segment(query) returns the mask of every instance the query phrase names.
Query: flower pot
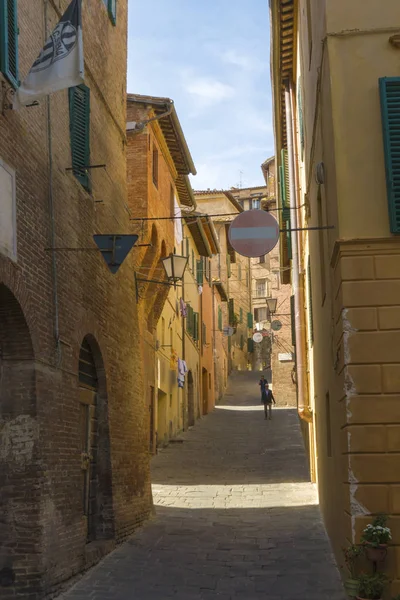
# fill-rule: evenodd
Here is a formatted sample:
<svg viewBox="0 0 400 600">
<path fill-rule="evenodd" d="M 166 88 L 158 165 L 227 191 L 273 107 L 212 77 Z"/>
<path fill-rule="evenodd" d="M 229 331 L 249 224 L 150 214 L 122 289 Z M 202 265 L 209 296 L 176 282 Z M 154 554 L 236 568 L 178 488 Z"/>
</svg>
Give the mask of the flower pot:
<svg viewBox="0 0 400 600">
<path fill-rule="evenodd" d="M 386 559 L 387 551 L 387 546 L 386 544 L 382 544 L 376 547 L 368 544 L 365 544 L 366 555 L 369 560 L 373 562 L 381 562 Z"/>
<path fill-rule="evenodd" d="M 351 598 L 355 598 L 357 595 L 359 587 L 359 581 L 356 579 L 351 578 L 347 580 L 346 580 L 344 586 L 345 584 L 345 588 L 347 595 Z"/>
</svg>

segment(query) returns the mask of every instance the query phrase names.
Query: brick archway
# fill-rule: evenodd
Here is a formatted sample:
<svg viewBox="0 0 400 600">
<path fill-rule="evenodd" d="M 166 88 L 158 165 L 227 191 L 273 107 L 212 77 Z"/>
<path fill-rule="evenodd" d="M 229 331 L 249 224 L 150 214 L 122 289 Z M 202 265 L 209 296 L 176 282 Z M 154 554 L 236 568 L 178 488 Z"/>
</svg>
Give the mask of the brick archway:
<svg viewBox="0 0 400 600">
<path fill-rule="evenodd" d="M 153 292 L 153 302 L 150 302 L 150 308 L 147 321 L 148 329 L 151 333 L 155 328 L 161 315 L 161 314 L 170 289 L 168 285 L 154 285 L 155 288 Z M 161 246 L 160 254 L 158 260 L 156 270 L 157 279 L 163 279 L 165 275 L 161 260 L 167 256 L 167 246 L 165 241 L 163 239 Z"/>
<path fill-rule="evenodd" d="M 38 548 L 40 548 L 40 500 L 38 447 L 39 429 L 36 417 L 36 381 L 35 358 L 31 336 L 25 316 L 20 304 L 10 289 L 5 284 L 0 284 L 0 479 L 0 597 L 5 598 L 13 598 L 17 595 L 23 595 L 26 586 L 40 590 L 40 580 Z M 24 572 L 29 572 L 29 582 Z"/>
</svg>

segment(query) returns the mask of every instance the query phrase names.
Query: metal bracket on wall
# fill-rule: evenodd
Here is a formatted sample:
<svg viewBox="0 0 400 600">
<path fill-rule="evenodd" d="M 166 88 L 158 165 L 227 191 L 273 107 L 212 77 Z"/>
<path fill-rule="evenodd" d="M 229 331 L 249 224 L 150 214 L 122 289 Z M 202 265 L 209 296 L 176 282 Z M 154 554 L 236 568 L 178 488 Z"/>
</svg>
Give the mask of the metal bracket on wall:
<svg viewBox="0 0 400 600">
<path fill-rule="evenodd" d="M 140 298 L 139 293 L 139 289 L 138 284 L 139 282 L 146 283 L 153 283 L 159 285 L 173 286 L 175 284 L 170 282 L 166 281 L 157 280 L 141 278 L 137 277 L 136 272 L 134 274 L 135 285 L 136 295 L 136 301 L 138 302 Z M 176 283 L 175 282 L 176 287 L 181 287 L 181 285 Z"/>
</svg>

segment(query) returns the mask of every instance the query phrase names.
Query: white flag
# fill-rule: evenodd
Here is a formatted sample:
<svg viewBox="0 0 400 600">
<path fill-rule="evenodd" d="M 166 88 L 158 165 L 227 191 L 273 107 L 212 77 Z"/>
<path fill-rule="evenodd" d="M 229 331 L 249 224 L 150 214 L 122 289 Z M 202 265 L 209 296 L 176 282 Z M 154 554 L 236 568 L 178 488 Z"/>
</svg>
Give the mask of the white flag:
<svg viewBox="0 0 400 600">
<path fill-rule="evenodd" d="M 179 246 L 183 240 L 182 223 L 182 213 L 175 196 L 174 201 L 174 216 L 176 217 L 174 220 L 175 240 L 176 246 Z"/>
<path fill-rule="evenodd" d="M 83 40 L 82 33 L 81 0 L 72 0 L 69 6 L 56 27 L 46 42 L 44 47 L 34 63 L 25 80 L 17 90 L 15 108 L 19 105 L 25 106 L 34 102 L 41 98 L 59 90 L 75 86 L 84 82 Z"/>
</svg>

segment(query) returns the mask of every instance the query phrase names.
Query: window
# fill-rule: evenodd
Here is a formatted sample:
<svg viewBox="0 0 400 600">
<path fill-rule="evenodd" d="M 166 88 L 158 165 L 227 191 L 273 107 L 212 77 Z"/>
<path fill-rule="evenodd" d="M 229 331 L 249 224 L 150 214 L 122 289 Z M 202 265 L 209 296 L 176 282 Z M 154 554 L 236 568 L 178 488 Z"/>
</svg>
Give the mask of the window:
<svg viewBox="0 0 400 600">
<path fill-rule="evenodd" d="M 155 145 L 153 145 L 153 152 L 152 171 L 153 183 L 158 189 L 158 151 Z"/>
<path fill-rule="evenodd" d="M 226 256 L 227 266 L 227 273 L 229 279 L 231 276 L 231 258 L 229 254 Z"/>
<path fill-rule="evenodd" d="M 260 308 L 255 308 L 254 311 L 254 316 L 256 323 L 260 323 L 268 320 L 268 314 L 267 307 L 262 307 Z"/>
<path fill-rule="evenodd" d="M 400 158 L 398 150 L 398 106 L 400 99 L 400 77 L 384 78 L 379 79 L 383 134 L 387 188 L 387 194 L 389 213 L 390 229 L 391 233 L 400 234 L 400 188 L 398 184 L 400 176 Z"/>
<path fill-rule="evenodd" d="M 90 165 L 90 89 L 84 85 L 69 88 L 70 137 L 72 165 L 74 175 L 84 188 L 90 191 L 90 177 L 88 169 Z"/>
<path fill-rule="evenodd" d="M 234 299 L 229 299 L 228 303 L 229 319 L 229 325 L 234 326 L 235 322 L 234 302 Z"/>
<path fill-rule="evenodd" d="M 0 0 L 0 69 L 11 85 L 15 88 L 19 87 L 18 74 L 18 30 L 17 7 L 17 0 Z"/>
<path fill-rule="evenodd" d="M 185 254 L 188 259 L 190 255 L 190 247 L 189 238 L 187 238 L 185 239 L 186 245 L 186 254 Z"/>
<path fill-rule="evenodd" d="M 253 199 L 252 202 L 252 209 L 255 210 L 259 210 L 260 208 L 261 200 L 259 199 Z"/>
<path fill-rule="evenodd" d="M 198 260 L 197 261 L 197 265 L 196 276 L 197 282 L 199 286 L 202 286 L 204 282 L 204 278 L 203 261 L 202 259 Z"/>
<path fill-rule="evenodd" d="M 191 257 L 191 268 L 193 276 L 195 275 L 195 260 L 194 251 L 192 248 Z"/>
<path fill-rule="evenodd" d="M 251 312 L 248 312 L 247 315 L 247 324 L 248 328 L 253 329 L 253 316 Z"/>
<path fill-rule="evenodd" d="M 265 255 L 261 256 L 259 258 L 259 263 L 261 264 L 265 264 L 266 260 L 266 259 Z"/>
<path fill-rule="evenodd" d="M 16 195 L 15 174 L 14 170 L 9 167 L 0 158 L 0 193 L 1 205 L 0 212 L 1 216 L 0 223 L 0 253 L 16 261 L 17 256 L 16 221 Z"/>
<path fill-rule="evenodd" d="M 266 279 L 260 279 L 256 281 L 256 296 L 259 298 L 265 298 L 267 294 L 266 291 Z"/>
<path fill-rule="evenodd" d="M 117 0 L 103 0 L 104 3 L 107 8 L 110 19 L 114 26 L 115 24 L 116 26 L 116 16 L 117 4 Z"/>
</svg>

